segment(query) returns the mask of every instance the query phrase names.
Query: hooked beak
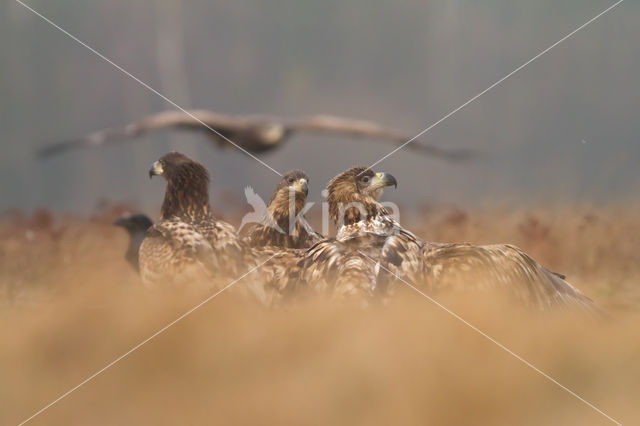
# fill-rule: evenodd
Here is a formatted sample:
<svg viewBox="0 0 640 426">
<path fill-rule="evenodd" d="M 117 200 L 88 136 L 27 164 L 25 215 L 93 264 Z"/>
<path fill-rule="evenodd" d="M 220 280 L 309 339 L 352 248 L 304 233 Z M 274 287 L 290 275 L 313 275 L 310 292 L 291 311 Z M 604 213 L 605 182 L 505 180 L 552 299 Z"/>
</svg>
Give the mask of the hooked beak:
<svg viewBox="0 0 640 426">
<path fill-rule="evenodd" d="M 296 192 L 304 194 L 306 196 L 308 195 L 308 191 L 309 189 L 307 180 L 303 178 L 302 178 L 295 182 L 292 187 Z"/>
<path fill-rule="evenodd" d="M 163 169 L 162 165 L 159 161 L 155 161 L 149 171 L 149 178 L 151 179 L 154 175 L 157 176 L 161 176 L 163 173 Z"/>
<path fill-rule="evenodd" d="M 386 173 L 377 173 L 375 177 L 371 180 L 371 186 L 375 188 L 382 188 L 388 186 L 393 186 L 397 188 L 397 182 L 394 176 L 390 174 Z"/>
</svg>

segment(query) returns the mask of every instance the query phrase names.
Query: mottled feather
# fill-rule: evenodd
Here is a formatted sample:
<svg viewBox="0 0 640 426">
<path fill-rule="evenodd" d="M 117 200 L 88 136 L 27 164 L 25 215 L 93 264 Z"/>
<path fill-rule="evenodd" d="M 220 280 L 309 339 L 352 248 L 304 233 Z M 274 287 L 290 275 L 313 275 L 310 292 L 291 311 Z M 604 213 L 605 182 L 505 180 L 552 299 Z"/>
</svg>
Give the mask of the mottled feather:
<svg viewBox="0 0 640 426">
<path fill-rule="evenodd" d="M 226 223 L 215 219 L 211 212 L 208 193 L 209 175 L 203 166 L 183 155 L 175 152 L 166 155 L 156 162 L 150 174 L 162 175 L 167 183 L 160 220 L 148 230 L 147 235 L 140 248 L 139 260 L 141 276 L 146 285 L 154 285 L 160 281 L 170 281 L 182 283 L 196 280 L 205 281 L 214 285 L 214 281 L 220 278 L 235 277 L 244 272 L 247 264 L 246 252 L 233 227 Z"/>
</svg>

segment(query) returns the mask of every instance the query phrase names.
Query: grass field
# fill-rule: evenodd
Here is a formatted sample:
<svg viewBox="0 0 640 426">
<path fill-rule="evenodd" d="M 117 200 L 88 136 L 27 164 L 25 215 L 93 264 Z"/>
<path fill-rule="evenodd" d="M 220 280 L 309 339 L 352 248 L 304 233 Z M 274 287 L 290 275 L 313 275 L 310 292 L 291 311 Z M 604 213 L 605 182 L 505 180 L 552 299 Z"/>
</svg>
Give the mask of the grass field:
<svg viewBox="0 0 640 426">
<path fill-rule="evenodd" d="M 363 307 L 309 299 L 278 309 L 267 309 L 244 299 L 232 287 L 32 420 L 31 424 L 363 424 L 605 425 L 613 422 L 417 293 L 406 291 L 384 306 Z M 11 210 L 0 217 L 0 383 L 0 424 L 18 424 L 209 296 L 201 291 L 146 291 L 123 257 L 128 240 L 123 230 L 110 224 L 126 207 L 111 206 L 90 217 L 53 216 L 43 209 L 27 216 Z M 598 322 L 561 313 L 533 314 L 494 300 L 467 299 L 443 295 L 438 301 L 460 313 L 465 319 L 616 420 L 628 425 L 640 422 L 640 224 L 636 204 L 604 207 L 560 206 L 523 210 L 496 206 L 465 211 L 450 207 L 428 206 L 403 224 L 424 238 L 437 241 L 510 242 L 521 247 L 551 269 L 566 274 L 569 280 L 611 314 L 610 320 Z"/>
</svg>

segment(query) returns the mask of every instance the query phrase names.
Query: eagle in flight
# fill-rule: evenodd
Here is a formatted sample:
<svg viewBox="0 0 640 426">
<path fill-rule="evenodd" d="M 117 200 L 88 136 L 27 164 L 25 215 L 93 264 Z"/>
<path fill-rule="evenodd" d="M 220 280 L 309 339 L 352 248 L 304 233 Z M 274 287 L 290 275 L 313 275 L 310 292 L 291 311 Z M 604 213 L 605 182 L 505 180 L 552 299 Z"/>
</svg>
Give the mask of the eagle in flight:
<svg viewBox="0 0 640 426">
<path fill-rule="evenodd" d="M 163 156 L 152 165 L 148 176 L 162 176 L 166 181 L 166 189 L 161 211 L 160 220 L 149 228 L 139 250 L 139 268 L 142 280 L 147 285 L 151 286 L 160 281 L 186 282 L 196 279 L 210 281 L 215 278 L 224 277 L 238 278 L 246 268 L 247 261 L 244 247 L 232 226 L 213 217 L 209 203 L 209 175 L 205 167 L 180 153 L 173 152 Z"/>
<path fill-rule="evenodd" d="M 396 286 L 402 286 L 402 280 L 431 294 L 442 292 L 461 286 L 466 290 L 494 288 L 512 293 L 519 301 L 535 309 L 543 310 L 558 306 L 569 306 L 592 312 L 600 312 L 595 304 L 565 280 L 564 276 L 550 271 L 538 263 L 517 247 L 506 244 L 483 246 L 467 244 L 442 244 L 423 241 L 409 231 L 401 227 L 378 201 L 384 187 L 397 185 L 396 179 L 387 173 L 375 173 L 367 167 L 354 167 L 332 179 L 327 187 L 330 216 L 338 228 L 336 239 L 324 239 L 305 252 L 304 277 L 310 287 L 339 296 L 359 294 L 363 295 L 390 294 Z"/>
<path fill-rule="evenodd" d="M 42 158 L 53 156 L 77 148 L 105 145 L 137 137 L 153 131 L 173 128 L 208 132 L 213 143 L 220 148 L 230 147 L 232 142 L 250 153 L 255 154 L 274 150 L 279 147 L 296 132 L 332 134 L 358 138 L 376 139 L 398 145 L 403 144 L 412 137 L 387 128 L 373 122 L 327 115 L 317 115 L 294 119 L 288 119 L 261 115 L 235 116 L 219 114 L 208 110 L 197 109 L 188 111 L 166 111 L 144 117 L 123 127 L 108 128 L 91 133 L 80 138 L 64 141 L 46 146 L 37 152 L 37 156 Z M 466 160 L 474 156 L 474 152 L 466 149 L 449 149 L 418 143 L 410 143 L 405 146 L 417 152 L 450 161 Z"/>
</svg>

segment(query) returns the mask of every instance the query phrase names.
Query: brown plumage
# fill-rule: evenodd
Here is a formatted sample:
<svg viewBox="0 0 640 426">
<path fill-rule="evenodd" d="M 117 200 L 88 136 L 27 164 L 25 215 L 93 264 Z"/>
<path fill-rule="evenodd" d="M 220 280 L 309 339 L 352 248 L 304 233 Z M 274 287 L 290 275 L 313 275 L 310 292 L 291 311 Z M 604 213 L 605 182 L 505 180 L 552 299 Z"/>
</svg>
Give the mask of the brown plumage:
<svg viewBox="0 0 640 426">
<path fill-rule="evenodd" d="M 427 243 L 423 248 L 424 274 L 422 281 L 429 293 L 434 294 L 444 291 L 460 290 L 465 291 L 477 291 L 496 290 L 505 292 L 519 302 L 536 310 L 545 310 L 556 307 L 566 307 L 599 314 L 600 311 L 592 301 L 564 279 L 563 275 L 549 271 L 517 247 L 507 244 L 479 246 L 468 244 L 441 244 Z"/>
<path fill-rule="evenodd" d="M 268 304 L 276 304 L 295 294 L 303 287 L 300 262 L 304 253 L 304 249 L 323 239 L 321 235 L 314 231 L 303 216 L 303 210 L 307 200 L 309 178 L 304 172 L 297 170 L 289 172 L 282 177 L 266 207 L 264 214 L 259 223 L 254 223 L 242 229 L 243 242 L 251 248 L 256 264 L 260 263 L 272 256 L 275 256 L 260 268 L 259 274 L 264 285 L 264 291 L 268 300 Z"/>
<path fill-rule="evenodd" d="M 495 289 L 514 295 L 517 300 L 535 309 L 544 310 L 556 306 L 572 307 L 592 312 L 600 312 L 594 303 L 566 281 L 562 275 L 549 271 L 518 248 L 510 245 L 475 246 L 470 244 L 442 244 L 423 241 L 399 225 L 378 201 L 383 187 L 397 184 L 392 176 L 382 173 L 377 174 L 365 167 L 355 167 L 335 177 L 328 185 L 329 212 L 338 229 L 337 238 L 322 240 L 305 253 L 303 276 L 312 288 L 338 295 L 358 294 L 368 296 L 374 293 L 383 296 L 393 293 L 394 289 L 403 285 L 399 278 L 432 294 L 461 288 L 465 291 Z"/>
<path fill-rule="evenodd" d="M 137 137 L 150 132 L 169 128 L 203 131 L 207 132 L 217 147 L 232 147 L 230 141 L 249 152 L 254 154 L 273 150 L 279 147 L 296 132 L 316 133 L 342 135 L 350 137 L 375 139 L 399 145 L 409 140 L 411 136 L 394 131 L 373 122 L 325 115 L 319 115 L 290 120 L 267 116 L 233 116 L 220 114 L 206 110 L 192 110 L 187 113 L 180 111 L 167 111 L 154 114 L 133 122 L 124 127 L 116 127 L 97 131 L 80 138 L 52 144 L 43 148 L 36 154 L 40 157 L 47 157 L 59 154 L 75 148 L 105 145 Z M 475 155 L 472 150 L 439 148 L 414 141 L 405 147 L 423 154 L 451 161 L 467 160 Z"/>
<path fill-rule="evenodd" d="M 147 231 L 147 235 L 140 247 L 139 262 L 141 276 L 145 284 L 152 285 L 160 281 L 186 282 L 195 279 L 204 279 L 211 283 L 213 278 L 230 277 L 235 278 L 245 271 L 246 253 L 232 226 L 224 222 L 216 220 L 211 213 L 208 194 L 209 176 L 207 170 L 200 164 L 179 153 L 174 152 L 165 155 L 154 163 L 149 173 L 150 177 L 156 175 L 163 176 L 167 185 L 160 220 Z"/>
<path fill-rule="evenodd" d="M 260 287 L 261 301 L 268 306 L 273 306 L 281 304 L 291 298 L 292 296 L 300 294 L 306 288 L 302 274 L 302 261 L 304 257 L 304 250 L 298 249 L 289 249 L 271 246 L 263 246 L 250 249 L 256 265 L 262 264 L 262 266 L 256 270 L 255 279 Z"/>
<path fill-rule="evenodd" d="M 376 264 L 386 240 L 398 232 L 403 232 L 381 204 L 377 202 L 385 186 L 396 185 L 396 180 L 390 175 L 383 173 L 375 173 L 367 167 L 354 167 L 333 178 L 327 187 L 328 195 L 329 213 L 338 230 L 336 238 L 326 239 L 313 246 L 305 253 L 303 275 L 306 283 L 314 290 L 339 297 L 358 295 L 367 297 L 372 295 L 376 284 L 378 274 Z"/>
<path fill-rule="evenodd" d="M 313 230 L 302 213 L 307 201 L 309 178 L 303 171 L 295 170 L 287 173 L 283 176 L 266 206 L 266 211 L 259 223 L 254 223 L 240 230 L 244 240 L 250 247 L 262 247 L 266 246 L 297 249 L 309 247 L 322 239 L 321 235 Z"/>
</svg>

